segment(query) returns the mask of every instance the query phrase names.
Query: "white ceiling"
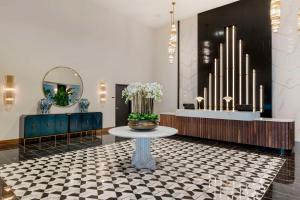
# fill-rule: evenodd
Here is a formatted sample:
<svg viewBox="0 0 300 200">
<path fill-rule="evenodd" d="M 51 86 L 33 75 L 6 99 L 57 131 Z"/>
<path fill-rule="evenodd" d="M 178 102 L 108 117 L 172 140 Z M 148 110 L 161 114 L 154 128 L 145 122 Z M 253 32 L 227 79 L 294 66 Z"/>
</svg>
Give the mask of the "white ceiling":
<svg viewBox="0 0 300 200">
<path fill-rule="evenodd" d="M 170 16 L 169 12 L 171 8 L 171 0 L 94 0 L 102 6 L 108 9 L 113 10 L 129 17 L 134 18 L 138 21 L 152 27 L 158 27 L 170 22 Z M 205 11 L 228 4 L 239 0 L 176 0 L 176 19 L 178 20 L 187 18 L 192 16 L 198 13 Z"/>
</svg>

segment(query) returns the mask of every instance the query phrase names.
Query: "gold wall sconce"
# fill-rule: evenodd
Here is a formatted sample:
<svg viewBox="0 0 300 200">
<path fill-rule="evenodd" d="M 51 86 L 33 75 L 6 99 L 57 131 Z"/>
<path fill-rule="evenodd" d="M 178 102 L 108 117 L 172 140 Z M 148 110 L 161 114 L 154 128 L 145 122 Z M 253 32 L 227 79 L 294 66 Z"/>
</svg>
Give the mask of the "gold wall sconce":
<svg viewBox="0 0 300 200">
<path fill-rule="evenodd" d="M 14 105 L 15 101 L 16 88 L 15 87 L 15 76 L 11 75 L 7 75 L 4 77 L 4 81 L 3 96 L 3 101 L 5 106 L 10 106 Z"/>
<path fill-rule="evenodd" d="M 99 88 L 99 93 L 100 103 L 105 103 L 107 100 L 107 86 L 105 82 L 106 81 L 100 81 Z"/>
<path fill-rule="evenodd" d="M 300 35 L 300 10 L 299 8 L 298 15 L 298 32 Z"/>
<path fill-rule="evenodd" d="M 281 0 L 271 0 L 271 4 L 270 15 L 272 28 L 273 32 L 277 33 L 280 27 L 281 11 Z"/>
</svg>

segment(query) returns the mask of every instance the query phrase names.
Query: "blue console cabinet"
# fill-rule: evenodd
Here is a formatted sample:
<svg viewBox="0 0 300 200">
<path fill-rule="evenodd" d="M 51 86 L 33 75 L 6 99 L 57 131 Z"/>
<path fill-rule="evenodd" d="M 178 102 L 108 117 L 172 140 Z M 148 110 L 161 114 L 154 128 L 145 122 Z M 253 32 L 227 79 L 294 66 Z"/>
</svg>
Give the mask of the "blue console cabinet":
<svg viewBox="0 0 300 200">
<path fill-rule="evenodd" d="M 102 112 L 91 112 L 87 113 L 82 113 L 60 114 L 33 115 L 25 115 L 21 116 L 20 121 L 20 138 L 24 138 L 24 146 L 26 139 L 38 138 L 41 140 L 42 137 L 62 135 L 66 134 L 70 139 L 70 134 L 74 133 L 78 133 L 90 131 L 94 131 L 102 129 Z"/>
</svg>

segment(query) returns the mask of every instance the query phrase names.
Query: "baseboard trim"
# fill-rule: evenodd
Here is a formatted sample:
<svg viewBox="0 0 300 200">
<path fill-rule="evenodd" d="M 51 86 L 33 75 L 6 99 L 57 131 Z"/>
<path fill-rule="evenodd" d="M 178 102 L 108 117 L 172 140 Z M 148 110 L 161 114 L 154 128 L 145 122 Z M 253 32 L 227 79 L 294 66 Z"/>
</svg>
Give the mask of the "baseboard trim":
<svg viewBox="0 0 300 200">
<path fill-rule="evenodd" d="M 8 148 L 12 146 L 18 145 L 20 140 L 21 139 L 11 139 L 9 140 L 4 140 L 0 141 L 0 149 Z"/>
<path fill-rule="evenodd" d="M 112 128 L 115 128 L 113 127 L 106 127 L 108 128 L 103 128 L 99 131 L 101 132 L 97 132 L 97 136 L 105 135 L 108 134 L 108 130 Z"/>
</svg>

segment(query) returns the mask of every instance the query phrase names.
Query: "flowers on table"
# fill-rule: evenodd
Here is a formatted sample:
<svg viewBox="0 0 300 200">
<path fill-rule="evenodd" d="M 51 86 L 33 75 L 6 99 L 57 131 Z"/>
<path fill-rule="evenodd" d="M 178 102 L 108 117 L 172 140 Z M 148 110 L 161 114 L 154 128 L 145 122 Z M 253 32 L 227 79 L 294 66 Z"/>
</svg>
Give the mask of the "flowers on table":
<svg viewBox="0 0 300 200">
<path fill-rule="evenodd" d="M 156 101 L 160 101 L 163 94 L 161 85 L 155 82 L 151 83 L 148 83 L 144 84 L 140 82 L 136 82 L 131 84 L 126 88 L 122 91 L 122 96 L 125 100 L 126 104 L 128 101 L 132 101 L 134 97 L 138 95 L 145 98 L 152 99 Z"/>
<path fill-rule="evenodd" d="M 154 101 L 160 101 L 163 94 L 161 85 L 155 82 L 151 83 L 144 83 L 137 82 L 131 84 L 126 88 L 122 91 L 122 98 L 124 98 L 127 104 L 130 100 L 132 104 L 132 113 L 128 117 L 128 124 L 130 128 L 137 130 L 150 130 L 156 128 L 158 125 L 158 120 L 159 116 L 153 113 Z"/>
</svg>

